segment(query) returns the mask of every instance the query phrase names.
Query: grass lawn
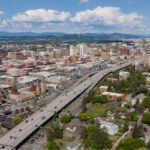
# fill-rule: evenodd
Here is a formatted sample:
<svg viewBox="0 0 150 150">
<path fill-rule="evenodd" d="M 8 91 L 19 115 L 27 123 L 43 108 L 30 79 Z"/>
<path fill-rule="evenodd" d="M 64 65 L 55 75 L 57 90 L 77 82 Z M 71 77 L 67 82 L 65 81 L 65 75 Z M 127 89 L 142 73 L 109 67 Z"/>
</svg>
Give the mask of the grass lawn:
<svg viewBox="0 0 150 150">
<path fill-rule="evenodd" d="M 92 108 L 87 111 L 87 115 L 93 118 L 100 117 L 107 117 L 107 112 L 109 109 L 109 107 L 107 106 L 94 105 L 91 107 Z"/>
</svg>

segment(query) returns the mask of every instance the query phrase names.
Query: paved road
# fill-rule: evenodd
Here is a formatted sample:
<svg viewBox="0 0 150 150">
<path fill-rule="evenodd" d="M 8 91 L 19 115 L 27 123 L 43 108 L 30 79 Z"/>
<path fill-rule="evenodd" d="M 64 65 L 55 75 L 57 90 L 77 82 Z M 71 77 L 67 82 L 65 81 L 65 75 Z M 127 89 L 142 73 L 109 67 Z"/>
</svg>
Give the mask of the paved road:
<svg viewBox="0 0 150 150">
<path fill-rule="evenodd" d="M 11 130 L 0 139 L 0 149 L 3 150 L 13 150 L 37 129 L 42 125 L 48 120 L 53 117 L 54 113 L 54 112 L 58 112 L 61 110 L 72 101 L 79 95 L 85 91 L 91 86 L 95 85 L 106 75 L 110 73 L 121 69 L 129 65 L 131 65 L 131 61 L 130 63 L 126 63 L 119 66 L 118 66 L 100 71 L 96 74 L 79 84 L 78 86 L 71 90 L 68 90 L 67 93 L 63 93 L 62 95 L 58 97 L 41 110 L 38 111 L 33 114 L 24 121 Z"/>
<path fill-rule="evenodd" d="M 131 128 L 129 128 L 129 130 L 122 135 L 116 142 L 117 143 L 113 144 L 113 146 L 111 150 L 116 150 L 117 146 L 119 145 L 122 140 L 124 140 L 127 135 L 131 133 Z"/>
</svg>

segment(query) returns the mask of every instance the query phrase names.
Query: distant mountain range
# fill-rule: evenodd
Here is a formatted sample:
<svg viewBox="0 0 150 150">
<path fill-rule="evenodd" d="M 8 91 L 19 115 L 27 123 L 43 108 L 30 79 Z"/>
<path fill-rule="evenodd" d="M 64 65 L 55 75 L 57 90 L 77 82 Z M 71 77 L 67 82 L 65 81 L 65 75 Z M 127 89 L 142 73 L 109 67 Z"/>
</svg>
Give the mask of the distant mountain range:
<svg viewBox="0 0 150 150">
<path fill-rule="evenodd" d="M 146 35 L 142 35 L 126 34 L 119 33 L 107 34 L 92 33 L 78 34 L 71 34 L 55 32 L 45 32 L 41 33 L 27 32 L 18 32 L 14 33 L 8 32 L 0 32 L 0 38 L 41 38 L 58 39 L 77 39 L 94 40 L 112 40 L 125 39 L 142 38 L 149 38 L 150 36 Z"/>
</svg>

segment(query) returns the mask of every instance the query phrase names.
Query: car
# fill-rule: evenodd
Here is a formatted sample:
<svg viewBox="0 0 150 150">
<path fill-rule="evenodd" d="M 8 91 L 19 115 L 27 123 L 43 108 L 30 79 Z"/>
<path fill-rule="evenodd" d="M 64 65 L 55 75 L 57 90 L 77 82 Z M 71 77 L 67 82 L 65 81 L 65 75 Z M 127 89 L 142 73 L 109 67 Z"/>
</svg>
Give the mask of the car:
<svg viewBox="0 0 150 150">
<path fill-rule="evenodd" d="M 41 136 L 42 137 L 44 137 L 43 133 Z"/>
<path fill-rule="evenodd" d="M 22 130 L 23 129 L 19 129 L 20 133 Z"/>
<path fill-rule="evenodd" d="M 10 136 L 10 139 L 14 138 L 12 137 L 14 136 Z"/>
<path fill-rule="evenodd" d="M 144 132 L 147 132 L 147 128 L 144 127 Z"/>
<path fill-rule="evenodd" d="M 27 121 L 29 120 L 25 120 L 25 123 L 29 122 Z"/>
<path fill-rule="evenodd" d="M 38 127 L 38 125 L 35 125 L 35 127 Z"/>
<path fill-rule="evenodd" d="M 45 116 L 43 116 L 42 119 L 43 121 L 45 118 Z"/>
</svg>

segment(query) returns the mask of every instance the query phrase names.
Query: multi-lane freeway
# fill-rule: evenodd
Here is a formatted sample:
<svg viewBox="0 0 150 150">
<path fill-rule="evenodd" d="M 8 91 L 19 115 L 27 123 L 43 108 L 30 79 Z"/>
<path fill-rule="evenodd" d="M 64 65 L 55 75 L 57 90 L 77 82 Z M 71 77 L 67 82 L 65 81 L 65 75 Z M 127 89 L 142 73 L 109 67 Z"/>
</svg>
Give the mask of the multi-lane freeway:
<svg viewBox="0 0 150 150">
<path fill-rule="evenodd" d="M 90 87 L 92 86 L 93 87 L 105 76 L 110 73 L 121 69 L 129 65 L 131 65 L 131 62 L 114 67 L 103 70 L 102 70 L 92 76 L 87 78 L 86 80 L 77 85 L 74 89 L 68 90 L 65 92 L 60 96 L 55 99 L 45 107 L 40 110 L 39 110 L 33 114 L 25 120 L 11 130 L 1 138 L 0 139 L 0 150 L 13 150 L 17 148 L 22 142 L 41 126 L 48 120 L 53 117 L 53 115 L 61 110 L 66 106 L 78 96 L 84 92 Z"/>
</svg>

